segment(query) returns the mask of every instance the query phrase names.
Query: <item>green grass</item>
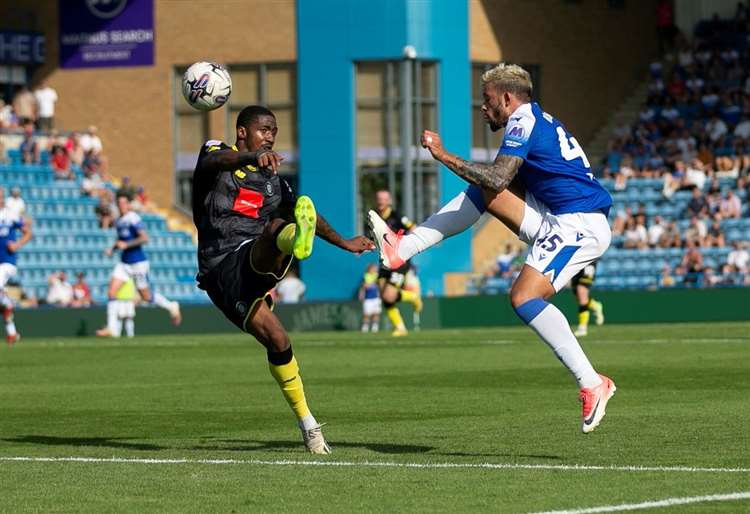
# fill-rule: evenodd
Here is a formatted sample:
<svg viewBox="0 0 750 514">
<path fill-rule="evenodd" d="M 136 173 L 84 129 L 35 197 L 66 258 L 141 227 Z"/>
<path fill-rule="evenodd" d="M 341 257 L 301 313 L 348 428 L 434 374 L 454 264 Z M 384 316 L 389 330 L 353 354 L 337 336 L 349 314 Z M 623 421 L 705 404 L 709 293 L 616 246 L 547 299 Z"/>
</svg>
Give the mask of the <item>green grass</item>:
<svg viewBox="0 0 750 514">
<path fill-rule="evenodd" d="M 326 434 L 335 452 L 326 458 L 305 454 L 293 418 L 269 374 L 263 349 L 244 335 L 160 337 L 113 341 L 77 339 L 23 341 L 13 348 L 0 348 L 0 456 L 262 460 L 421 463 L 463 463 L 750 468 L 750 323 L 594 327 L 584 345 L 596 368 L 614 378 L 619 388 L 600 427 L 591 435 L 581 435 L 576 386 L 550 351 L 526 328 L 424 332 L 394 341 L 386 336 L 343 333 L 292 334 L 311 407 L 318 419 L 327 422 Z M 288 512 L 499 512 L 518 513 L 630 503 L 667 498 L 750 491 L 750 473 L 653 471 L 447 468 L 276 465 L 247 462 L 231 464 L 184 463 L 14 462 L 0 459 L 0 512 Z M 750 500 L 664 508 L 663 513 L 750 512 Z"/>
</svg>

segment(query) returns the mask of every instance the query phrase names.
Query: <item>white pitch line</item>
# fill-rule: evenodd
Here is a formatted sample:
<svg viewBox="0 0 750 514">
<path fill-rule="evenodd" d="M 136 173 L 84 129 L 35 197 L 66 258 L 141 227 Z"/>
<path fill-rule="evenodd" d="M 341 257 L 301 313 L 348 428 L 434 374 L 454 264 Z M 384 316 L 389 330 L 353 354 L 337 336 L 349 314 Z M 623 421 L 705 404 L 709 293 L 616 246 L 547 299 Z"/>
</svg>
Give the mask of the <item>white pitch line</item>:
<svg viewBox="0 0 750 514">
<path fill-rule="evenodd" d="M 538 512 L 532 514 L 590 514 L 629 511 L 656 508 L 660 508 L 697 503 L 734 501 L 750 499 L 750 492 L 737 492 L 733 493 L 690 497 L 674 498 L 630 504 L 625 504 L 606 506 L 567 510 L 562 510 Z"/>
<path fill-rule="evenodd" d="M 59 457 L 7 456 L 0 458 L 0 462 L 60 462 L 89 463 L 120 463 L 165 465 L 184 464 L 229 465 L 286 466 L 353 467 L 373 467 L 427 469 L 472 469 L 582 471 L 649 472 L 698 473 L 750 473 L 750 468 L 731 468 L 668 466 L 619 466 L 532 464 L 506 463 L 465 463 L 431 462 L 422 463 L 383 461 L 345 461 L 297 460 L 221 459 L 170 459 L 114 457 L 108 458 L 86 457 Z"/>
</svg>

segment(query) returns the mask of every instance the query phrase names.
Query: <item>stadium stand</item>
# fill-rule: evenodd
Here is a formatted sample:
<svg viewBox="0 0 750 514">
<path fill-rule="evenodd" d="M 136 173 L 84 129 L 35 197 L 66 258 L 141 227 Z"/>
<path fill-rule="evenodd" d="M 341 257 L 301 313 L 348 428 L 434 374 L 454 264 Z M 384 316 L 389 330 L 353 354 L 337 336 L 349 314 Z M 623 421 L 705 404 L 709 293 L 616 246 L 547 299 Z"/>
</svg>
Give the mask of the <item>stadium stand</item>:
<svg viewBox="0 0 750 514">
<path fill-rule="evenodd" d="M 99 199 L 81 194 L 83 174 L 80 167 L 73 165 L 74 178 L 70 180 L 56 180 L 48 151 L 41 151 L 41 164 L 23 164 L 20 149 L 14 147 L 20 138 L 10 136 L 6 141 L 5 158 L 0 157 L 0 185 L 8 191 L 13 187 L 18 187 L 26 204 L 26 213 L 33 221 L 34 238 L 18 255 L 19 278 L 24 292 L 41 299 L 46 296 L 49 274 L 63 270 L 70 278 L 80 271 L 86 271 L 86 281 L 91 287 L 93 299 L 97 302 L 106 302 L 107 286 L 112 268 L 118 256 L 106 257 L 102 251 L 115 240 L 113 230 L 100 228 L 94 209 Z M 141 213 L 149 238 L 146 250 L 151 262 L 150 279 L 155 290 L 182 303 L 205 303 L 208 299 L 195 286 L 194 278 L 197 271 L 196 248 L 190 234 L 168 229 L 166 217 L 151 213 Z M 105 186 L 114 192 L 115 186 L 108 182 Z"/>
<path fill-rule="evenodd" d="M 602 165 L 595 171 L 613 196 L 614 204 L 610 214 L 614 237 L 610 248 L 598 264 L 596 287 L 606 289 L 688 287 L 750 286 L 747 249 L 750 239 L 750 176 L 750 14 L 744 4 L 739 4 L 734 19 L 724 20 L 716 17 L 697 23 L 691 43 L 679 33 L 663 59 L 650 64 L 647 102 L 632 124 L 621 124 L 614 129 Z M 508 289 L 523 260 L 516 259 L 510 272 L 493 267 L 490 273 L 476 276 L 467 284 L 467 293 L 497 293 Z"/>
</svg>

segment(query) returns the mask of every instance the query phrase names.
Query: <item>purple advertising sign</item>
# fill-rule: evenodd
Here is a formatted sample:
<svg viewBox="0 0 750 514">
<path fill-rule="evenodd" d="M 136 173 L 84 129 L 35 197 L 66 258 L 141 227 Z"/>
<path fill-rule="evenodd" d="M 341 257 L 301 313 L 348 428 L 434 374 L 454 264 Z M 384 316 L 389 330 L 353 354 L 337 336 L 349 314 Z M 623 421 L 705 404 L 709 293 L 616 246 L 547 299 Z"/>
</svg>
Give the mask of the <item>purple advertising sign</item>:
<svg viewBox="0 0 750 514">
<path fill-rule="evenodd" d="M 154 64 L 154 11 L 153 0 L 59 0 L 60 38 L 60 64 L 62 68 L 114 67 L 124 66 L 146 66 Z"/>
</svg>

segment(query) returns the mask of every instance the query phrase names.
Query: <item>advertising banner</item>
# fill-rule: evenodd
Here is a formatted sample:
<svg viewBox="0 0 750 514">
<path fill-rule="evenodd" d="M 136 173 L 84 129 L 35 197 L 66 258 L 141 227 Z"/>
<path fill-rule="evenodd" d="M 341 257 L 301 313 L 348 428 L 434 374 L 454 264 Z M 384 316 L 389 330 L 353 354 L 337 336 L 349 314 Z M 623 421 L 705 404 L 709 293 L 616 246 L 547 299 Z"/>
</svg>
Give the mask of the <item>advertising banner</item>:
<svg viewBox="0 0 750 514">
<path fill-rule="evenodd" d="M 154 9 L 153 0 L 59 0 L 60 40 L 60 67 L 67 68 L 111 67 L 130 66 L 149 66 L 154 64 Z"/>
</svg>

